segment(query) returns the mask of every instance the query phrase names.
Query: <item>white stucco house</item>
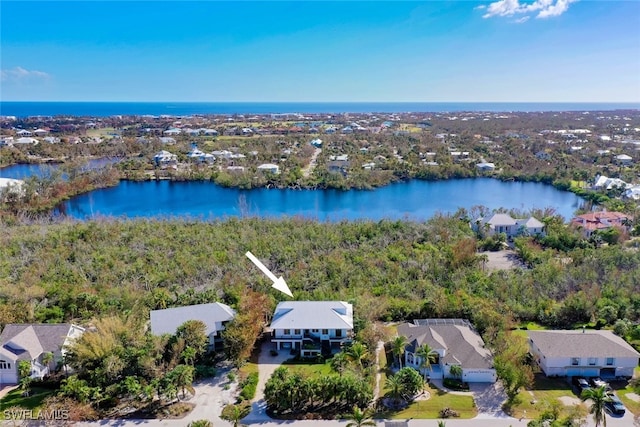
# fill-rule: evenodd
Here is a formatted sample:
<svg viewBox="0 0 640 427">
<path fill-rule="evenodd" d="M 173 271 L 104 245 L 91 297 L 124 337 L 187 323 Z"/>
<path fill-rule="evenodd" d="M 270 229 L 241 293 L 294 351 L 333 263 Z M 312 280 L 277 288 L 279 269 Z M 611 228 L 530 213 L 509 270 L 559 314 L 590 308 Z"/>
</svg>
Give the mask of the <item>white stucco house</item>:
<svg viewBox="0 0 640 427">
<path fill-rule="evenodd" d="M 279 166 L 274 164 L 266 163 L 268 164 L 262 164 L 257 167 L 258 171 L 266 172 L 274 174 L 278 174 L 280 173 Z"/>
<path fill-rule="evenodd" d="M 474 382 L 495 383 L 497 376 L 493 364 L 493 358 L 491 352 L 486 348 L 482 339 L 469 322 L 463 319 L 418 319 L 411 323 L 399 325 L 397 331 L 400 336 L 406 337 L 408 343 L 404 353 L 404 361 L 406 366 L 413 367 L 422 372 L 421 365 L 421 358 L 417 355 L 419 346 L 427 344 L 438 354 L 437 359 L 426 373 L 431 379 L 441 379 L 452 376 L 449 369 L 455 364 L 462 368 L 462 382 Z"/>
<path fill-rule="evenodd" d="M 521 235 L 530 235 L 532 236 L 545 234 L 545 225 L 534 217 L 519 219 L 513 219 L 510 215 L 502 213 L 497 213 L 486 219 L 480 218 L 470 225 L 476 231 L 484 230 L 490 235 L 505 233 L 507 237 L 512 238 Z"/>
<path fill-rule="evenodd" d="M 177 155 L 171 153 L 165 150 L 158 152 L 154 157 L 154 162 L 156 166 L 163 168 L 177 166 Z"/>
<path fill-rule="evenodd" d="M 65 348 L 84 333 L 84 328 L 71 324 L 7 324 L 0 335 L 0 389 L 3 385 L 19 383 L 18 366 L 20 361 L 25 360 L 31 362 L 31 377 L 35 379 L 43 377 L 56 369 L 61 363 L 62 357 L 67 353 Z M 47 361 L 48 353 L 52 353 L 52 359 Z"/>
<path fill-rule="evenodd" d="M 608 330 L 581 330 L 562 330 L 528 331 L 530 353 L 547 376 L 574 376 L 612 378 L 618 377 L 631 378 L 635 367 L 639 364 L 640 354 L 623 339 Z"/>
<path fill-rule="evenodd" d="M 150 318 L 151 330 L 154 335 L 175 334 L 178 328 L 187 321 L 194 320 L 202 321 L 206 326 L 205 332 L 209 338 L 209 346 L 213 348 L 222 342 L 219 332 L 225 330 L 225 324 L 232 320 L 235 316 L 236 312 L 226 304 L 217 302 L 155 310 L 150 311 Z"/>
<path fill-rule="evenodd" d="M 272 341 L 278 350 L 291 348 L 300 350 L 303 357 L 313 356 L 323 351 L 328 352 L 352 341 L 353 331 L 353 305 L 343 301 L 285 301 L 278 304 L 275 310 L 270 327 L 272 334 Z"/>
</svg>

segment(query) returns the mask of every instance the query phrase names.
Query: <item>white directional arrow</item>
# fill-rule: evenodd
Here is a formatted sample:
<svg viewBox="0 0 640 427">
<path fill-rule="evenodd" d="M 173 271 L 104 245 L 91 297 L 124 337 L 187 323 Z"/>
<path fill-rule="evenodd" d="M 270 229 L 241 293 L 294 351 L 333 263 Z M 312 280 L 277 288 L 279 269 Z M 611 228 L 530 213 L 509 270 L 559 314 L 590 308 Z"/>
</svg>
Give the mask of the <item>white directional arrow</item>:
<svg viewBox="0 0 640 427">
<path fill-rule="evenodd" d="M 291 297 L 293 296 L 288 286 L 282 276 L 278 278 L 257 258 L 249 251 L 247 251 L 246 255 L 273 283 L 273 288 L 282 292 Z"/>
</svg>

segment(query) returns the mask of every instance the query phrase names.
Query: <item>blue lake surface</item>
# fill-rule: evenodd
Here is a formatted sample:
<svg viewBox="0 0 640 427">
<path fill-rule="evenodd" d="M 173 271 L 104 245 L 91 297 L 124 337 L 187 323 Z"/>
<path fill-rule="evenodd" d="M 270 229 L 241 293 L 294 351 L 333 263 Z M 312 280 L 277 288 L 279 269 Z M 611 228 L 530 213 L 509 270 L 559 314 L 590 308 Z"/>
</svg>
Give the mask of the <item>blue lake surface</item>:
<svg viewBox="0 0 640 427">
<path fill-rule="evenodd" d="M 239 216 L 282 217 L 300 216 L 323 221 L 399 219 L 425 220 L 439 213 L 454 213 L 459 207 L 470 208 L 480 204 L 492 209 L 504 207 L 510 209 L 553 208 L 567 220 L 584 201 L 572 193 L 560 191 L 551 186 L 538 183 L 505 182 L 488 178 L 440 181 L 424 181 L 416 180 L 395 184 L 369 191 L 262 189 L 245 190 L 224 188 L 210 182 L 192 182 L 148 181 L 144 182 L 122 181 L 118 186 L 94 191 L 74 198 L 61 204 L 57 209 L 57 213 L 81 219 L 88 219 L 102 216 L 160 218 L 182 217 L 207 220 Z"/>
<path fill-rule="evenodd" d="M 0 115 L 23 117 L 34 116 L 51 116 L 66 115 L 99 117 L 121 115 L 160 115 L 181 116 L 197 114 L 242 114 L 297 113 L 359 113 L 446 112 L 473 111 L 504 112 L 577 111 L 601 111 L 621 109 L 640 109 L 640 103 L 599 103 L 483 102 L 38 102 L 0 101 Z"/>
<path fill-rule="evenodd" d="M 42 177 L 52 174 L 57 169 L 59 165 L 54 163 L 49 164 L 18 164 L 0 168 L 0 178 L 25 179 L 32 176 Z M 113 158 L 100 158 L 87 161 L 82 170 L 89 170 L 103 167 L 117 162 L 121 159 Z"/>
</svg>

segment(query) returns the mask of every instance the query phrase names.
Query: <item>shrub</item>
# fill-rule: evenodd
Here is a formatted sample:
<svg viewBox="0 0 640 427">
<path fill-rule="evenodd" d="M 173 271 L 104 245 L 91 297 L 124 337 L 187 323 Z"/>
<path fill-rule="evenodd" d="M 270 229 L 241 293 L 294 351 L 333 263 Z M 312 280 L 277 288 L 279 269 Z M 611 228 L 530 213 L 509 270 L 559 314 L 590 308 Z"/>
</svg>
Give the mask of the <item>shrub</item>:
<svg viewBox="0 0 640 427">
<path fill-rule="evenodd" d="M 467 383 L 463 383 L 458 379 L 449 378 L 445 378 L 443 381 L 443 385 L 449 389 L 456 391 L 469 391 L 469 387 Z"/>
<path fill-rule="evenodd" d="M 211 378 L 216 376 L 217 372 L 216 368 L 212 366 L 202 365 L 196 365 L 195 368 L 195 376 L 197 379 L 206 378 Z"/>
<path fill-rule="evenodd" d="M 258 381 L 258 372 L 253 372 L 247 376 L 247 377 L 240 385 L 242 389 L 239 396 L 239 400 L 243 401 L 244 400 L 250 400 L 255 397 Z"/>
<path fill-rule="evenodd" d="M 442 418 L 458 417 L 460 416 L 458 412 L 448 407 L 444 408 L 439 411 L 439 417 Z"/>
</svg>

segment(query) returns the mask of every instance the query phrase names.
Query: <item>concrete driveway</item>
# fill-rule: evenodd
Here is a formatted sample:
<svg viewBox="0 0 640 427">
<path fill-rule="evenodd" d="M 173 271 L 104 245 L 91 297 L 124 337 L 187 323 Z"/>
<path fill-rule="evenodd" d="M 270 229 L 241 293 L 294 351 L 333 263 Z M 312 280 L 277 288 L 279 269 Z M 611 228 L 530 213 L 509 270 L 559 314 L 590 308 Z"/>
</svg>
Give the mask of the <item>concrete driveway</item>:
<svg viewBox="0 0 640 427">
<path fill-rule="evenodd" d="M 275 370 L 285 361 L 291 358 L 289 350 L 279 350 L 276 356 L 271 356 L 270 351 L 276 349 L 276 345 L 265 339 L 261 349 L 258 366 L 259 379 L 255 397 L 252 402 L 252 412 L 242 421 L 245 423 L 267 422 L 272 421 L 266 414 L 266 403 L 264 400 L 264 389 L 267 381 L 272 375 Z"/>
</svg>

